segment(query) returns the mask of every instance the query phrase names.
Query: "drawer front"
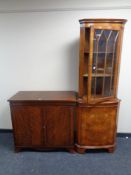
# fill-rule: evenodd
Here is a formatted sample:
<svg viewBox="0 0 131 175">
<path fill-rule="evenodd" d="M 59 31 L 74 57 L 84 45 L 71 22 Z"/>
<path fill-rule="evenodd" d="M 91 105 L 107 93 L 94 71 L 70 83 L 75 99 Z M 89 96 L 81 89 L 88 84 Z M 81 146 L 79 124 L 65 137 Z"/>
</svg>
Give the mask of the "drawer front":
<svg viewBox="0 0 131 175">
<path fill-rule="evenodd" d="M 80 122 L 78 130 L 79 130 L 79 136 L 78 140 L 79 144 L 87 146 L 103 146 L 110 145 L 114 144 L 116 131 L 117 110 L 117 107 L 102 107 L 86 108 L 82 107 L 84 108 L 79 108 L 79 122 Z"/>
</svg>

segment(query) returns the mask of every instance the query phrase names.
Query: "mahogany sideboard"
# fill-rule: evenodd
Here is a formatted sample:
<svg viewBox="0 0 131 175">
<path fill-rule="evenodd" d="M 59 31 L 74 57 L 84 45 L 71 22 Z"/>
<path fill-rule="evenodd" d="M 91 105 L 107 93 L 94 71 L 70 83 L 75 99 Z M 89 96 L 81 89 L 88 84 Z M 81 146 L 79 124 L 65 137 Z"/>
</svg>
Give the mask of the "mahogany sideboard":
<svg viewBox="0 0 131 175">
<path fill-rule="evenodd" d="M 11 114 L 13 129 L 15 147 L 15 151 L 17 152 L 25 148 L 30 148 L 42 150 L 45 149 L 52 149 L 63 148 L 68 149 L 72 153 L 74 146 L 74 121 L 76 102 L 76 93 L 69 91 L 58 91 L 60 92 L 54 91 L 27 91 L 21 91 L 8 100 L 10 103 Z"/>
</svg>

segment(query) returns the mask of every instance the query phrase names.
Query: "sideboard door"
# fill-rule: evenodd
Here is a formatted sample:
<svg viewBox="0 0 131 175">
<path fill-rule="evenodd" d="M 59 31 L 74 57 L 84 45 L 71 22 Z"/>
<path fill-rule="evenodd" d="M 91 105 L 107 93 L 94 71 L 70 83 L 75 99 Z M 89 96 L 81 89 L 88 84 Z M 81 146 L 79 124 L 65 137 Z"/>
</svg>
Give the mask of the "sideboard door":
<svg viewBox="0 0 131 175">
<path fill-rule="evenodd" d="M 94 107 L 90 108 L 83 107 L 79 108 L 79 130 L 78 144 L 88 146 L 96 147 L 109 145 L 113 145 L 115 142 L 116 129 L 117 115 L 117 107 Z"/>
<path fill-rule="evenodd" d="M 42 145 L 42 122 L 41 111 L 40 107 L 35 106 L 17 105 L 13 105 L 11 108 L 12 115 L 13 127 L 15 135 L 15 144 L 18 146 L 25 146 L 29 147 Z"/>
<path fill-rule="evenodd" d="M 46 127 L 46 131 L 45 142 L 47 147 L 60 147 L 69 146 L 73 145 L 73 127 L 73 118 L 74 108 L 70 107 L 62 106 L 48 106 L 46 107 L 45 108 L 45 115 Z"/>
</svg>

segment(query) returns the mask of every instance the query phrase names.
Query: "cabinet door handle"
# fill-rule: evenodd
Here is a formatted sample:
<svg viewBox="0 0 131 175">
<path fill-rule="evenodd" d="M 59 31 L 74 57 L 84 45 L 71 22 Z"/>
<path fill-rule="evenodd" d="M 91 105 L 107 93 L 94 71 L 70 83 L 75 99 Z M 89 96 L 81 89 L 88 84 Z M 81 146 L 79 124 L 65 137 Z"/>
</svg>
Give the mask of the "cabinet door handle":
<svg viewBox="0 0 131 175">
<path fill-rule="evenodd" d="M 43 129 L 47 128 L 45 127 L 47 126 L 43 126 Z"/>
</svg>

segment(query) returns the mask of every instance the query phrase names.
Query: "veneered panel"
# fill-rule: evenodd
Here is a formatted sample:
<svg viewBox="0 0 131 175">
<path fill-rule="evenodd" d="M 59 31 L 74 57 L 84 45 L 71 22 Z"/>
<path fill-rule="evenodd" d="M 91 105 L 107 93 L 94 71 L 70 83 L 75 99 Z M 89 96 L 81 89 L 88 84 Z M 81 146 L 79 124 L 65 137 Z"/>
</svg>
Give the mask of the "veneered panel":
<svg viewBox="0 0 131 175">
<path fill-rule="evenodd" d="M 79 108 L 79 118 L 80 116 L 79 122 L 80 122 L 79 126 L 80 132 L 79 144 L 81 145 L 90 146 L 98 146 L 111 145 L 115 142 L 114 141 L 116 130 L 116 124 L 117 108 L 115 107 L 97 107 L 87 108 L 81 107 L 83 108 Z"/>
<path fill-rule="evenodd" d="M 42 123 L 41 110 L 39 107 L 31 106 L 27 106 L 21 105 L 23 106 L 12 106 L 11 111 L 12 109 L 12 116 L 13 124 L 15 135 L 15 141 L 17 146 L 30 146 L 41 145 L 42 143 Z"/>
<path fill-rule="evenodd" d="M 45 108 L 46 114 L 45 112 L 46 120 L 46 136 L 45 141 L 46 139 L 46 145 L 49 146 L 68 146 L 73 144 L 73 127 L 74 129 L 73 123 L 73 119 L 74 109 L 72 107 L 54 106 L 50 106 Z"/>
</svg>

